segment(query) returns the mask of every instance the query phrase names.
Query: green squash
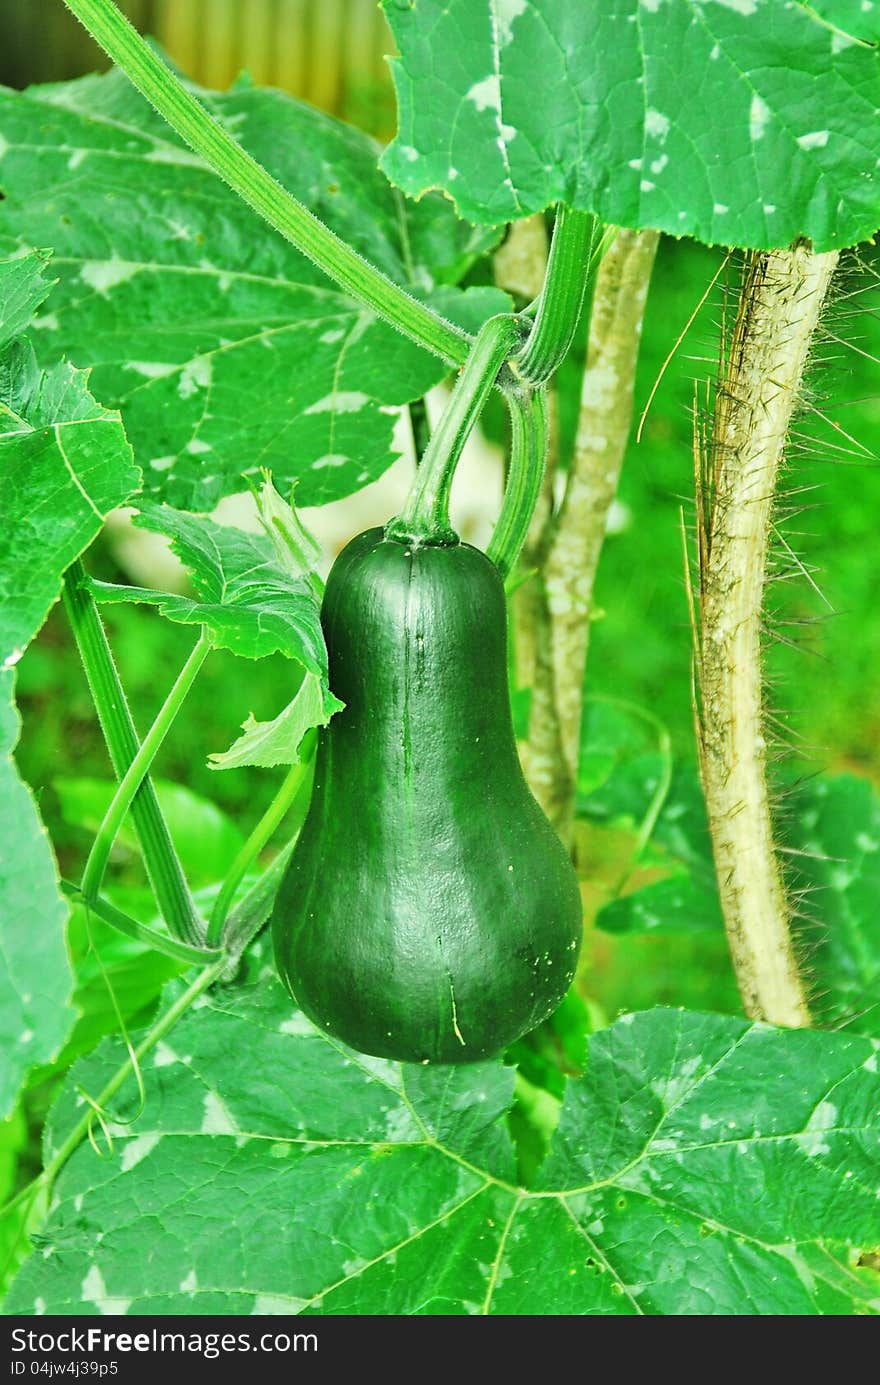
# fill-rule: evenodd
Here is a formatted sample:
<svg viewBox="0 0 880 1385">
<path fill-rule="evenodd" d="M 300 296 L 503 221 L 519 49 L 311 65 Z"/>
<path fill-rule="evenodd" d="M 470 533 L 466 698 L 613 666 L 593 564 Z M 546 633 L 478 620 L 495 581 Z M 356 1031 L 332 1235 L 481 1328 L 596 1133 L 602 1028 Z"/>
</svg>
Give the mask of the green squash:
<svg viewBox="0 0 880 1385">
<path fill-rule="evenodd" d="M 467 544 L 419 545 L 387 537 L 376 528 L 355 538 L 340 555 L 328 579 L 322 610 L 332 690 L 347 704 L 320 735 L 310 809 L 276 901 L 272 926 L 278 968 L 298 1004 L 316 1024 L 362 1052 L 399 1060 L 450 1064 L 478 1060 L 497 1053 L 546 1018 L 561 1000 L 573 978 L 581 935 L 581 904 L 577 880 L 567 853 L 524 782 L 510 717 L 507 680 L 505 595 L 499 574 L 485 554 Z"/>
</svg>

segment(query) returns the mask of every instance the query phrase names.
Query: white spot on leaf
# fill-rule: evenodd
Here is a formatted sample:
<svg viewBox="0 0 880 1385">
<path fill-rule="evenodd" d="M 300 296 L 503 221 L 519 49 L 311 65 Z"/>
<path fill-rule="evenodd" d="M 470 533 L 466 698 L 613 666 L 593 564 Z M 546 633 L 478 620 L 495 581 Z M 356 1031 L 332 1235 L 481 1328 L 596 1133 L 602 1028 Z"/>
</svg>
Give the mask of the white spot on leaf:
<svg viewBox="0 0 880 1385">
<path fill-rule="evenodd" d="M 658 111 L 649 108 L 645 115 L 645 130 L 648 137 L 664 142 L 670 129 L 670 118 Z"/>
<path fill-rule="evenodd" d="M 320 1032 L 302 1012 L 297 1011 L 289 1018 L 283 1021 L 279 1027 L 280 1032 L 286 1035 L 298 1037 L 314 1037 Z"/>
<path fill-rule="evenodd" d="M 814 1109 L 804 1131 L 800 1137 L 800 1145 L 809 1158 L 826 1155 L 830 1152 L 830 1146 L 823 1137 L 828 1132 L 834 1128 L 838 1115 L 837 1108 L 829 1101 L 821 1101 Z"/>
<path fill-rule="evenodd" d="M 95 291 L 100 297 L 107 297 L 113 288 L 133 277 L 138 273 L 139 268 L 137 264 L 114 257 L 108 260 L 85 261 L 80 268 L 80 279 Z"/>
<path fill-rule="evenodd" d="M 186 363 L 182 369 L 178 386 L 178 394 L 181 399 L 188 399 L 199 390 L 209 388 L 212 380 L 212 362 L 209 356 L 198 356 Z"/>
<path fill-rule="evenodd" d="M 239 1133 L 234 1121 L 224 1104 L 216 1092 L 208 1091 L 205 1096 L 201 1129 L 201 1134 L 212 1135 L 234 1135 Z"/>
<path fill-rule="evenodd" d="M 764 136 L 765 130 L 771 115 L 770 109 L 760 96 L 755 94 L 751 100 L 749 123 L 750 137 L 753 142 L 761 140 Z"/>
<path fill-rule="evenodd" d="M 160 1133 L 152 1132 L 134 1138 L 127 1141 L 122 1150 L 120 1166 L 122 1172 L 127 1172 L 145 1159 L 160 1141 L 162 1137 Z"/>
<path fill-rule="evenodd" d="M 467 93 L 467 99 L 473 103 L 479 112 L 489 109 L 497 113 L 501 111 L 501 100 L 500 77 L 498 73 L 493 73 L 471 86 Z"/>
<path fill-rule="evenodd" d="M 309 406 L 304 412 L 308 415 L 325 412 L 334 413 L 346 413 L 357 412 L 369 403 L 369 396 L 361 392 L 355 391 L 339 391 L 321 398 Z"/>
<path fill-rule="evenodd" d="M 827 145 L 829 138 L 829 130 L 810 132 L 797 138 L 797 142 L 800 148 L 807 151 L 817 148 L 821 148 Z"/>
</svg>

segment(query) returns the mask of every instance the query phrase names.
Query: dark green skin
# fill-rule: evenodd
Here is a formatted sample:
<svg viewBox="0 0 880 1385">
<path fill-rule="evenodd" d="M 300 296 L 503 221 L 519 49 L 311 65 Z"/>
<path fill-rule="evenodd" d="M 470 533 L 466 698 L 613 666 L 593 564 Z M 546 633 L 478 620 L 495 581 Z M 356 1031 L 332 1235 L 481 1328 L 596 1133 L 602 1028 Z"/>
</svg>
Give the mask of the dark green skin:
<svg viewBox="0 0 880 1385">
<path fill-rule="evenodd" d="M 379 528 L 355 538 L 337 559 L 327 584 L 322 610 L 332 691 L 347 704 L 320 735 L 311 807 L 276 902 L 272 926 L 278 967 L 298 1004 L 315 1023 L 361 1052 L 410 1062 L 463 1063 L 495 1054 L 548 1017 L 572 981 L 582 932 L 578 883 L 567 853 L 525 783 L 518 760 L 508 699 L 505 596 L 500 576 L 488 557 L 470 545 L 422 546 L 386 539 Z"/>
</svg>

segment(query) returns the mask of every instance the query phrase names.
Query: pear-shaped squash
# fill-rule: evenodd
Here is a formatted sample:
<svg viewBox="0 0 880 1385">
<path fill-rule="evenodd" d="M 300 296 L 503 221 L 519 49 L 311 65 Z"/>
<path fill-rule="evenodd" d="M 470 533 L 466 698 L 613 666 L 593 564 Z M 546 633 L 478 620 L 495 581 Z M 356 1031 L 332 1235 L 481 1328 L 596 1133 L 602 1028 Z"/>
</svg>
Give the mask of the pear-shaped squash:
<svg viewBox="0 0 880 1385">
<path fill-rule="evenodd" d="M 484 553 L 466 544 L 433 545 L 402 542 L 374 529 L 355 538 L 340 555 L 328 579 L 322 610 L 332 690 L 347 704 L 320 735 L 311 806 L 274 907 L 273 932 L 278 967 L 298 1004 L 315 1023 L 364 1053 L 407 1061 L 460 1064 L 495 1054 L 550 1015 L 572 981 L 581 935 L 581 905 L 578 884 L 568 855 L 525 783 L 517 756 L 508 700 L 505 597 L 499 573 Z"/>
</svg>

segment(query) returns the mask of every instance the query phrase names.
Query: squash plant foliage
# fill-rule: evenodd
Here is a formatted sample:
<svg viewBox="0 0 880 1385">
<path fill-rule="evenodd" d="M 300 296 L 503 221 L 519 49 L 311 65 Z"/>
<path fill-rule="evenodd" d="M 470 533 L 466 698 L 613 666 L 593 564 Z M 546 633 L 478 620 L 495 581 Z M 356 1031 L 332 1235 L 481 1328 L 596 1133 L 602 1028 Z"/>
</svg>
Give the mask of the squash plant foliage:
<svg viewBox="0 0 880 1385">
<path fill-rule="evenodd" d="M 804 1031 L 672 1008 L 626 1014 L 588 1036 L 577 1074 L 545 1081 L 554 1111 L 535 1158 L 523 1152 L 525 1052 L 459 1067 L 401 1064 L 352 1052 L 293 1009 L 262 934 L 288 855 L 258 865 L 260 850 L 288 809 L 291 834 L 304 815 L 314 734 L 340 707 L 328 680 L 312 544 L 279 494 L 313 506 L 357 492 L 392 465 L 397 414 L 462 365 L 482 324 L 514 305 L 492 282 L 489 261 L 509 223 L 555 204 L 568 217 L 760 251 L 806 238 L 821 252 L 869 241 L 880 222 L 880 4 L 843 0 L 784 5 L 771 0 L 601 0 L 385 1 L 395 39 L 399 134 L 384 152 L 362 133 L 251 82 L 195 95 L 214 123 L 192 114 L 192 94 L 116 22 L 109 0 L 71 0 L 70 7 L 187 136 L 172 128 L 122 71 L 0 96 L 0 682 L 2 865 L 0 869 L 0 1116 L 13 1114 L 50 1069 L 67 1072 L 45 1126 L 43 1175 L 20 1192 L 3 1219 L 0 1251 L 17 1269 L 5 1302 L 8 1313 L 854 1314 L 880 1311 L 877 1247 L 880 806 L 865 783 L 844 777 L 801 785 L 784 827 L 827 928 L 811 960 L 827 1024 Z M 251 725 L 219 762 L 288 769 L 261 838 L 231 829 L 207 878 L 193 879 L 173 818 L 181 789 L 143 775 L 212 647 L 252 660 L 280 653 L 291 662 L 290 694 L 275 723 Z M 101 825 L 81 884 L 62 883 L 37 804 L 16 770 L 15 669 L 62 592 L 122 790 L 71 785 L 65 811 Z M 698 781 L 684 767 L 674 772 L 647 846 L 666 861 L 666 877 L 609 905 L 597 921 L 612 932 L 691 932 L 721 929 Z M 167 620 L 192 627 L 194 648 L 142 748 L 120 705 L 98 611 L 111 602 L 151 603 Z M 113 507 L 134 504 L 141 527 L 168 537 L 192 576 L 187 595 L 95 582 L 81 561 Z M 594 826 L 644 818 L 661 769 L 652 753 L 616 755 L 607 721 L 579 794 L 578 814 Z M 135 920 L 104 870 L 118 831 L 138 833 L 156 904 Z M 127 1043 L 95 977 L 90 938 L 112 978 L 134 985 L 123 1011 L 156 1018 Z M 218 501 L 256 484 L 265 529 L 248 533 L 209 517 Z M 273 176 L 271 184 L 230 152 L 224 131 Z"/>
</svg>

